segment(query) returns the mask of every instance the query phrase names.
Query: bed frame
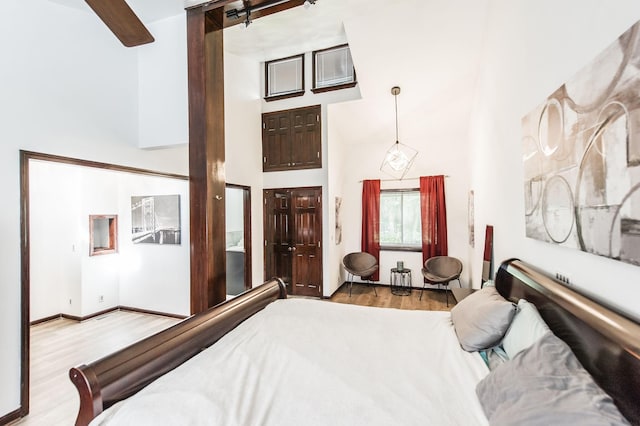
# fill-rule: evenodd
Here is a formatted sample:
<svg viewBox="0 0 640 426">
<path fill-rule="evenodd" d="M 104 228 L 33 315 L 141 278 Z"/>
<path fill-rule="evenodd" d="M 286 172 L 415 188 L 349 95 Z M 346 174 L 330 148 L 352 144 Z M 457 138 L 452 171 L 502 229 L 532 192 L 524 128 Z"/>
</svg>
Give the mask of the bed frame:
<svg viewBox="0 0 640 426">
<path fill-rule="evenodd" d="M 214 343 L 245 320 L 275 300 L 287 298 L 286 288 L 281 279 L 273 279 L 207 311 L 192 316 L 169 328 L 87 365 L 83 365 L 70 369 L 69 375 L 80 396 L 80 406 L 76 421 L 76 426 L 85 426 L 105 409 L 117 402 L 134 394 L 159 377 L 178 366 Z"/>
<path fill-rule="evenodd" d="M 504 297 L 515 302 L 522 297 L 535 304 L 543 318 L 555 335 L 565 341 L 571 348 L 583 366 L 593 377 L 600 387 L 611 396 L 621 413 L 634 425 L 640 425 L 640 324 L 591 299 L 569 288 L 537 269 L 519 260 L 513 259 L 503 263 L 497 273 L 495 283 L 498 290 Z"/>
<path fill-rule="evenodd" d="M 496 287 L 502 295 L 513 301 L 525 298 L 535 304 L 553 332 L 569 344 L 583 365 L 607 393 L 612 396 L 619 409 L 631 423 L 640 425 L 640 362 L 640 325 L 604 306 L 595 302 L 564 286 L 554 279 L 522 261 L 514 259 L 502 263 L 496 276 Z M 132 395 L 160 376 L 176 367 L 216 341 L 243 321 L 278 298 L 286 298 L 286 291 L 282 281 L 274 279 L 210 310 L 193 316 L 166 330 L 92 363 L 71 369 L 70 376 L 80 395 L 80 408 L 75 425 L 85 426 L 96 416 L 113 404 Z"/>
</svg>

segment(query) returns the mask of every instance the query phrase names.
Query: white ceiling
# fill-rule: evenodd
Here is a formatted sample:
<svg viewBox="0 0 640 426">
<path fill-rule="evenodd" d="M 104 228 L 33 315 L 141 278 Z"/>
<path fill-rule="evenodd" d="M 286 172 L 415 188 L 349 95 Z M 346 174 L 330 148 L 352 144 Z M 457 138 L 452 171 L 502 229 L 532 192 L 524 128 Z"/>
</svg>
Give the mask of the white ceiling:
<svg viewBox="0 0 640 426">
<path fill-rule="evenodd" d="M 357 138 L 363 141 L 379 140 L 393 141 L 393 98 L 389 90 L 397 84 L 403 89 L 398 99 L 401 130 L 401 138 L 405 142 L 422 134 L 444 134 L 453 126 L 458 131 L 467 126 L 483 47 L 486 14 L 489 0 L 317 0 L 316 4 L 308 7 L 301 6 L 256 20 L 246 29 L 243 24 L 225 29 L 225 49 L 237 55 L 249 56 L 258 61 L 273 59 L 336 45 L 348 41 L 356 67 L 362 100 L 338 105 L 333 123 L 338 131 L 348 135 L 352 142 L 353 127 L 362 129 Z M 202 0 L 126 0 L 145 24 L 183 13 L 185 7 L 207 2 Z M 59 4 L 92 12 L 83 0 L 49 0 Z"/>
<path fill-rule="evenodd" d="M 184 0 L 127 0 L 128 4 L 136 14 L 144 23 L 148 23 L 152 22 L 183 13 L 185 4 Z M 85 11 L 88 13 L 93 13 L 84 0 L 48 0 L 50 1 L 65 6 Z"/>
</svg>

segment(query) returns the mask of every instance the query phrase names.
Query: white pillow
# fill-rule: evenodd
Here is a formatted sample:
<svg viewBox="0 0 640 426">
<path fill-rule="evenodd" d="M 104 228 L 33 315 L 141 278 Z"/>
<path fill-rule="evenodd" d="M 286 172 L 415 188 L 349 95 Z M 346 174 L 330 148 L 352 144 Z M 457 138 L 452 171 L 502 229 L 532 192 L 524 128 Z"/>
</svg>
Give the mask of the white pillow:
<svg viewBox="0 0 640 426">
<path fill-rule="evenodd" d="M 520 299 L 518 303 L 518 310 L 509 328 L 506 333 L 502 342 L 502 346 L 509 359 L 513 359 L 516 354 L 536 343 L 541 337 L 550 331 L 550 329 L 541 317 L 534 305 L 524 299 Z"/>
</svg>

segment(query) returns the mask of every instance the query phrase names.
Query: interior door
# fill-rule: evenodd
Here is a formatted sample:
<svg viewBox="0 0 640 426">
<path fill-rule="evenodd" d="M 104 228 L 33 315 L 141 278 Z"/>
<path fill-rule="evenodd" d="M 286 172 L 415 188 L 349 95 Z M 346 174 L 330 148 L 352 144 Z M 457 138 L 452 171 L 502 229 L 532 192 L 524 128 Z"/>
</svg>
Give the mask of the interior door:
<svg viewBox="0 0 640 426">
<path fill-rule="evenodd" d="M 303 188 L 291 190 L 292 221 L 293 229 L 292 233 L 293 241 L 292 278 L 295 295 L 322 297 L 322 264 L 321 247 L 322 229 L 321 188 Z"/>
<path fill-rule="evenodd" d="M 291 214 L 290 205 L 290 193 L 286 190 L 264 190 L 264 202 L 265 206 L 264 217 L 265 253 L 265 281 L 274 277 L 278 277 L 282 279 L 286 286 L 288 294 L 292 294 L 291 278 L 292 262 L 292 240 L 290 232 L 290 218 Z"/>
<path fill-rule="evenodd" d="M 294 295 L 322 297 L 322 250 L 321 246 L 322 230 L 322 193 L 321 188 L 313 188 L 295 188 L 276 190 L 265 190 L 265 280 L 275 276 L 281 277 L 285 283 L 288 293 Z"/>
</svg>

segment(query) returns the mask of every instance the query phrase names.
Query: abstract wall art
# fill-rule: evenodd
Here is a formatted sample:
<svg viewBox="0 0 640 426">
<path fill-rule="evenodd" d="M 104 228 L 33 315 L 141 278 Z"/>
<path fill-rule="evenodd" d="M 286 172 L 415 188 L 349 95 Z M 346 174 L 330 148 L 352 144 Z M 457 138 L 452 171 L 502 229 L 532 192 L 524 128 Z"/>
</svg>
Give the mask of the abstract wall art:
<svg viewBox="0 0 640 426">
<path fill-rule="evenodd" d="M 640 23 L 636 23 L 569 81 L 556 90 L 539 106 L 522 119 L 526 236 L 532 238 L 573 248 L 640 266 Z"/>
</svg>

